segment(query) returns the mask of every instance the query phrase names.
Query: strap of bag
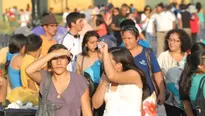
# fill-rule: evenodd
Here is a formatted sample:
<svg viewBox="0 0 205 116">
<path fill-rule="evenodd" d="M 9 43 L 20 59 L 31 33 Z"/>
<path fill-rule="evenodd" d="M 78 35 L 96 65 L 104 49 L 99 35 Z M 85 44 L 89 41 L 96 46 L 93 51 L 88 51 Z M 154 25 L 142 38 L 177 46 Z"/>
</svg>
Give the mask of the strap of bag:
<svg viewBox="0 0 205 116">
<path fill-rule="evenodd" d="M 150 21 L 150 19 L 147 20 L 149 20 L 144 30 L 145 32 L 147 28 Z"/>
<path fill-rule="evenodd" d="M 42 99 L 45 103 L 47 100 L 48 95 L 51 83 L 51 74 L 50 73 L 46 73 L 45 78 L 44 76 L 45 80 L 45 86 L 44 86 Z"/>
<path fill-rule="evenodd" d="M 159 94 L 155 81 L 153 80 L 153 76 L 151 63 L 150 56 L 151 49 L 149 48 L 147 48 L 145 54 L 146 55 L 147 63 L 148 67 L 151 80 L 153 84 L 154 89 L 156 93 L 156 95 L 160 95 Z"/>
</svg>

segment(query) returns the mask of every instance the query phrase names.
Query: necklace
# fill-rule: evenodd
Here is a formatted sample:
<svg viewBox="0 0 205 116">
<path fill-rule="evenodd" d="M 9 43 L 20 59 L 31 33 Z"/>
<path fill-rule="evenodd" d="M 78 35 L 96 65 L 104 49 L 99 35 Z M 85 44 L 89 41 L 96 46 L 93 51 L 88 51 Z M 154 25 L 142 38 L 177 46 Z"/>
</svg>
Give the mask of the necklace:
<svg viewBox="0 0 205 116">
<path fill-rule="evenodd" d="M 58 99 L 62 97 L 61 96 L 59 93 L 57 96 Z"/>
</svg>

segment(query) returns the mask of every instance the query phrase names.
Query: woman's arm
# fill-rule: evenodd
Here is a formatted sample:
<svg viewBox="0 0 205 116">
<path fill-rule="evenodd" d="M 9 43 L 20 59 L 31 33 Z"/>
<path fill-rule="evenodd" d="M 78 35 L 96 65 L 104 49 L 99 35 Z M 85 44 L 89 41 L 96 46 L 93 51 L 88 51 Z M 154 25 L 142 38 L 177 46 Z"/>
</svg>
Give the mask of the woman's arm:
<svg viewBox="0 0 205 116">
<path fill-rule="evenodd" d="M 191 105 L 190 101 L 186 100 L 183 100 L 184 109 L 186 114 L 188 115 L 186 116 L 194 116 L 194 115 Z"/>
<path fill-rule="evenodd" d="M 55 50 L 55 52 L 52 52 L 42 57 L 35 61 L 26 68 L 26 72 L 29 77 L 38 84 L 40 84 L 41 80 L 42 80 L 42 76 L 40 72 L 39 73 L 39 68 L 40 70 L 42 66 L 43 67 L 48 61 L 50 61 L 52 58 L 62 56 L 64 55 L 68 55 L 69 57 L 70 53 L 68 50 L 61 49 L 59 50 Z"/>
<path fill-rule="evenodd" d="M 98 109 L 101 105 L 102 107 L 103 101 L 104 103 L 104 98 L 107 88 L 109 84 L 110 83 L 106 81 L 105 78 L 106 75 L 104 73 L 101 78 L 100 82 L 92 98 L 92 104 L 95 109 Z"/>
<path fill-rule="evenodd" d="M 108 51 L 108 45 L 103 42 L 101 42 L 103 47 L 102 47 L 101 51 L 102 49 L 103 57 L 103 61 L 105 72 L 108 78 L 111 82 L 113 82 L 121 84 L 139 84 L 143 85 L 142 84 L 141 78 L 138 72 L 134 70 L 123 71 L 121 72 L 122 71 L 117 71 L 113 65 L 111 61 L 113 59 L 111 59 L 109 54 Z M 123 65 L 120 63 L 116 64 L 119 65 Z"/>
<path fill-rule="evenodd" d="M 33 80 L 29 79 L 28 82 L 28 88 L 29 88 L 34 91 L 37 91 L 37 89 L 35 85 L 35 82 Z"/>
<path fill-rule="evenodd" d="M 159 92 L 158 101 L 162 104 L 164 104 L 165 98 L 165 92 L 164 88 L 165 90 L 164 79 L 161 72 L 157 72 L 155 73 L 154 74 L 155 79 L 158 89 L 159 87 Z"/>
<path fill-rule="evenodd" d="M 87 88 L 83 94 L 81 98 L 82 110 L 82 112 L 83 116 L 92 116 L 92 114 L 90 102 L 89 92 L 89 88 Z"/>
</svg>

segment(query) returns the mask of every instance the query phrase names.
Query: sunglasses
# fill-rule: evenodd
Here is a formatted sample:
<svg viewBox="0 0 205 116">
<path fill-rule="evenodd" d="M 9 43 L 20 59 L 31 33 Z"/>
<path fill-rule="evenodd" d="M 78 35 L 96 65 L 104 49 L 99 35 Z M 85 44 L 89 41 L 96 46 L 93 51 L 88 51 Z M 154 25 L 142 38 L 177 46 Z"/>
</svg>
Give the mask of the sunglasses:
<svg viewBox="0 0 205 116">
<path fill-rule="evenodd" d="M 138 29 L 133 25 L 126 25 L 122 27 L 121 30 L 122 31 L 128 31 L 129 30 L 134 31 L 138 33 L 139 33 Z"/>
</svg>

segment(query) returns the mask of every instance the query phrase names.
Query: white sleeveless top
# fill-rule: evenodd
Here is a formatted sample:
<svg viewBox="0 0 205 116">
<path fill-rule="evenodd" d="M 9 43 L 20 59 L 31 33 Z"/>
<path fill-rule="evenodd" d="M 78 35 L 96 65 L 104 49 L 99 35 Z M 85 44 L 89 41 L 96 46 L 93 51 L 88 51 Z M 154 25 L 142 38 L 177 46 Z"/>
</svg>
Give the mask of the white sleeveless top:
<svg viewBox="0 0 205 116">
<path fill-rule="evenodd" d="M 142 89 L 137 86 L 133 84 L 127 85 L 118 85 L 116 92 L 112 92 L 111 89 L 111 84 L 110 84 L 105 94 L 105 95 L 104 99 L 106 104 L 103 116 L 141 116 L 141 112 L 142 96 Z"/>
</svg>

